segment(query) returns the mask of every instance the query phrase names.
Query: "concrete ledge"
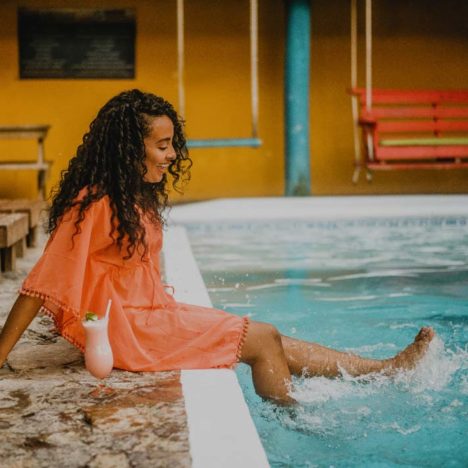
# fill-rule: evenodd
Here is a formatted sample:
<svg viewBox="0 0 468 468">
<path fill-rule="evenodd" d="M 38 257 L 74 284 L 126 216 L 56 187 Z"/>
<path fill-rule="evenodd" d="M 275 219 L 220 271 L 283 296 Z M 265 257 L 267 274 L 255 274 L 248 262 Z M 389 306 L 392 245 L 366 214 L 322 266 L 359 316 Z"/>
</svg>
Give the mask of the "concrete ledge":
<svg viewBox="0 0 468 468">
<path fill-rule="evenodd" d="M 227 468 L 250 467 L 260 468 L 269 466 L 266 455 L 251 417 L 234 371 L 223 369 L 181 371 L 181 380 L 187 415 L 191 456 L 194 468 Z M 165 234 L 163 251 L 166 276 L 166 281 L 174 287 L 177 301 L 212 307 L 209 296 L 191 250 L 185 229 L 181 226 L 171 226 Z"/>
</svg>

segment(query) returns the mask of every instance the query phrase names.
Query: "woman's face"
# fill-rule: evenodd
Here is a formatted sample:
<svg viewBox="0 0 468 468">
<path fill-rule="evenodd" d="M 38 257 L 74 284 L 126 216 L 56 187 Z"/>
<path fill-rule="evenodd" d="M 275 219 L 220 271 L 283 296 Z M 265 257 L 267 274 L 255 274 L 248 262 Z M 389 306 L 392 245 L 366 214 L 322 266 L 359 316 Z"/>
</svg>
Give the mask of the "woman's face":
<svg viewBox="0 0 468 468">
<path fill-rule="evenodd" d="M 152 117 L 149 125 L 150 131 L 148 136 L 144 138 L 145 154 L 145 163 L 147 171 L 143 179 L 147 182 L 156 183 L 161 181 L 170 164 L 176 157 L 176 153 L 173 147 L 174 126 L 170 118 L 165 116 Z"/>
</svg>

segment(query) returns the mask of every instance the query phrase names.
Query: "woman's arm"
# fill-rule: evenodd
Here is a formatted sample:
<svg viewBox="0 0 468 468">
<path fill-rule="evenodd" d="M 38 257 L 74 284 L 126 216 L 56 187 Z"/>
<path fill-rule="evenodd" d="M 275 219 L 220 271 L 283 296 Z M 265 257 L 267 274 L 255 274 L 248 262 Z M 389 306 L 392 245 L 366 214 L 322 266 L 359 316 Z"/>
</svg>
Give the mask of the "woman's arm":
<svg viewBox="0 0 468 468">
<path fill-rule="evenodd" d="M 0 368 L 4 364 L 10 351 L 15 345 L 23 333 L 37 314 L 44 301 L 40 298 L 32 297 L 20 294 L 14 304 L 0 334 Z"/>
</svg>

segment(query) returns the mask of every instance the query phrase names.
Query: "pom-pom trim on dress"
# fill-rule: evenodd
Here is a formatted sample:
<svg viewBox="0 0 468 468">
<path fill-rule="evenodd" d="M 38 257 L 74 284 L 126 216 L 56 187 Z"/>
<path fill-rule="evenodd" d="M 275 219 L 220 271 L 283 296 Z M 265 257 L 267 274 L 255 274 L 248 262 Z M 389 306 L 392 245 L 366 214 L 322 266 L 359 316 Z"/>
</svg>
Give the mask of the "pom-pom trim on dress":
<svg viewBox="0 0 468 468">
<path fill-rule="evenodd" d="M 19 294 L 25 295 L 31 297 L 38 298 L 51 303 L 63 310 L 71 312 L 73 315 L 70 319 L 63 323 L 59 322 L 57 315 L 46 307 L 43 304 L 39 310 L 52 319 L 57 330 L 66 340 L 83 352 L 85 351 L 84 346 L 71 335 L 66 332 L 65 327 L 73 321 L 79 320 L 79 313 L 74 309 L 64 304 L 60 301 L 46 294 L 36 291 L 34 291 L 23 287 L 19 290 Z"/>
</svg>

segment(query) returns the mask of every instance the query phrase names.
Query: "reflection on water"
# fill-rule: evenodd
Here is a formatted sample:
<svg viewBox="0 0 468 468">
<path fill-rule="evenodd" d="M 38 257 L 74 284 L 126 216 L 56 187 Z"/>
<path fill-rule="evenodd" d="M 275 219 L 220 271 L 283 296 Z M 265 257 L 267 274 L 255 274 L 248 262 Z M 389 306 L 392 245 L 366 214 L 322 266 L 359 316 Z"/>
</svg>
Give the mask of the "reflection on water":
<svg viewBox="0 0 468 468">
<path fill-rule="evenodd" d="M 251 382 L 250 369 L 246 366 L 238 366 L 239 378 L 272 466 L 466 466 L 468 454 L 465 436 L 468 430 L 468 350 L 468 229 L 466 223 L 398 223 L 382 225 L 313 226 L 258 226 L 243 230 L 238 226 L 233 230 L 206 226 L 190 229 L 192 246 L 215 306 L 262 321 L 273 322 L 282 333 L 375 358 L 388 358 L 410 343 L 421 326 L 432 325 L 438 334 L 425 358 L 417 368 L 390 378 L 379 375 L 354 379 L 347 375 L 332 380 L 320 377 L 299 377 L 294 379 L 293 395 L 301 403 L 293 409 L 279 408 L 263 401 L 255 395 Z M 209 229 L 218 234 L 205 236 Z"/>
</svg>

